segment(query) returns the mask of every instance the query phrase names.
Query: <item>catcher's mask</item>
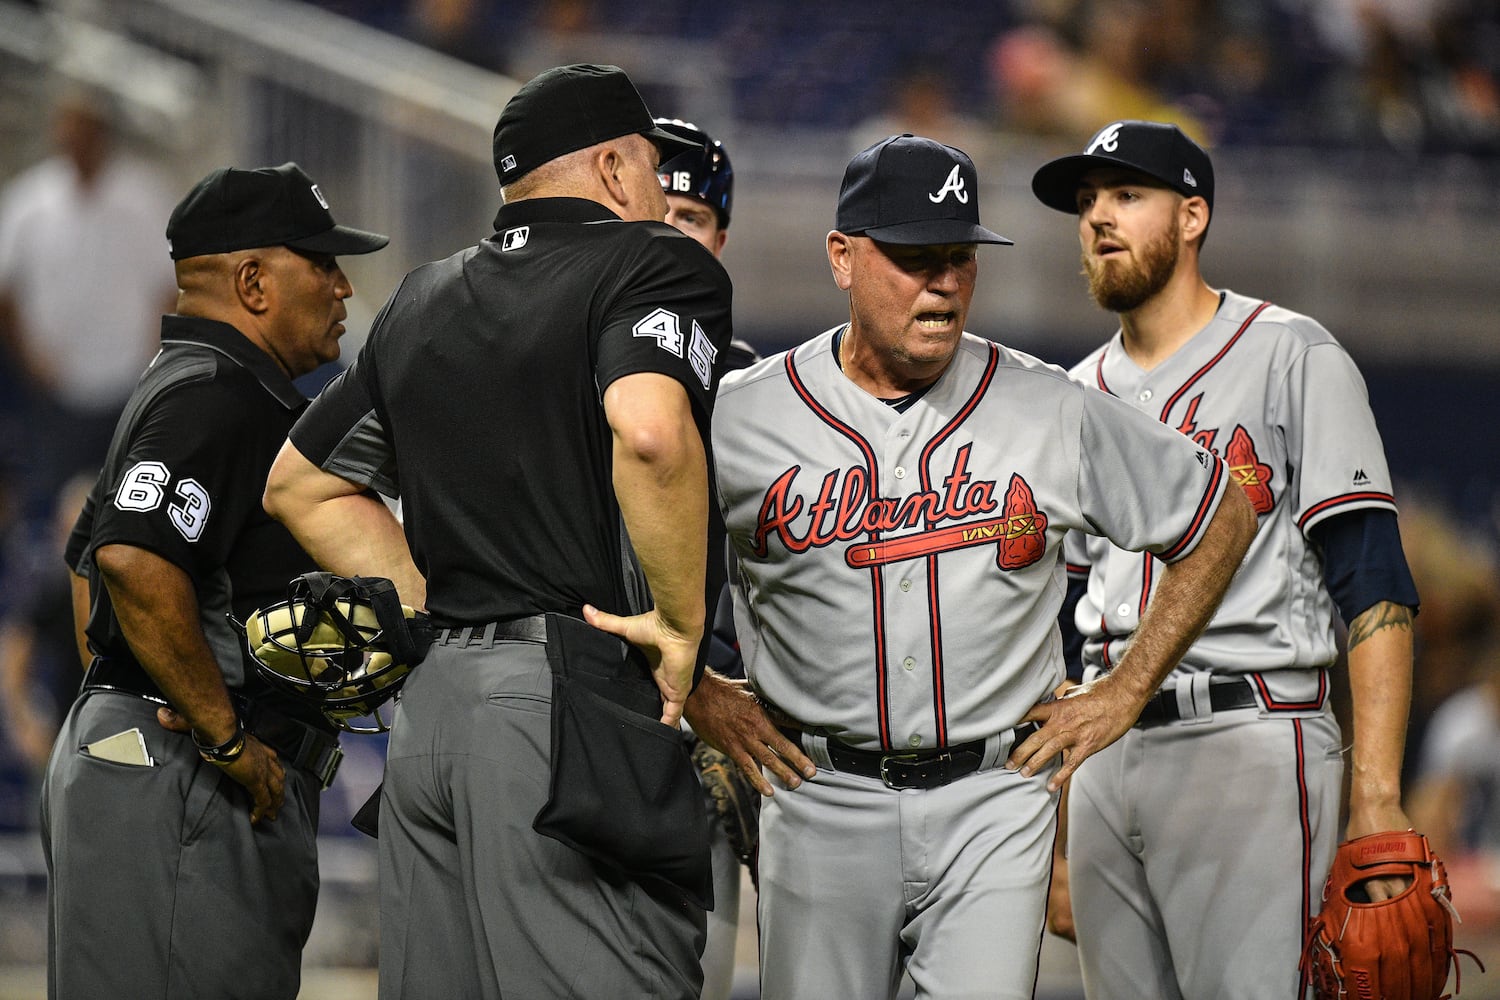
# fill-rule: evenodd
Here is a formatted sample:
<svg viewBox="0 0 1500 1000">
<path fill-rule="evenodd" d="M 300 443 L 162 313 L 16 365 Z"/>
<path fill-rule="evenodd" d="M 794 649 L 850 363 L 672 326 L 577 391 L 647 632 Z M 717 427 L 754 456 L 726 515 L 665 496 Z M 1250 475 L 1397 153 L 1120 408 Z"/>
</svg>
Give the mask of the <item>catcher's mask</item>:
<svg viewBox="0 0 1500 1000">
<path fill-rule="evenodd" d="M 254 612 L 244 624 L 233 622 L 244 634 L 258 673 L 272 687 L 315 704 L 332 724 L 350 733 L 380 733 L 391 728 L 380 709 L 396 695 L 411 668 L 422 660 L 432 637 L 426 616 L 402 605 L 390 579 L 371 577 L 346 578 L 322 571 L 297 576 L 288 586 L 288 600 Z M 356 719 L 373 718 L 372 724 L 356 725 Z"/>
</svg>

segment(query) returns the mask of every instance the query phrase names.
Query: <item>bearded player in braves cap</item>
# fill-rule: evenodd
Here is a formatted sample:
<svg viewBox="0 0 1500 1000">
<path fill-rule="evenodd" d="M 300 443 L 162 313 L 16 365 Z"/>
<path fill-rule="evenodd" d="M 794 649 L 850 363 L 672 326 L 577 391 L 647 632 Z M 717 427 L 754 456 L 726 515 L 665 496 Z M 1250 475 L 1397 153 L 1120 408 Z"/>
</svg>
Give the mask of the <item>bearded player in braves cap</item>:
<svg viewBox="0 0 1500 1000">
<path fill-rule="evenodd" d="M 892 997 L 905 970 L 920 997 L 1032 997 L 1044 920 L 1058 788 L 1080 761 L 1127 731 L 1147 697 L 1210 615 L 1253 533 L 1253 511 L 1219 459 L 1171 429 L 1027 356 L 964 332 L 978 270 L 978 245 L 1010 243 L 979 224 L 979 179 L 967 154 L 929 139 L 901 134 L 856 154 L 846 170 L 827 252 L 835 283 L 850 296 L 850 318 L 790 351 L 724 377 L 712 426 L 718 498 L 739 564 L 735 621 L 750 683 L 818 768 L 813 778 L 763 801 L 760 864 L 761 985 L 764 998 Z M 1102 531 L 1126 548 L 1156 551 L 1169 566 L 1141 638 L 1116 674 L 1072 698 L 1050 699 L 1065 675 L 1056 621 L 1064 590 L 1063 535 L 1079 529 Z"/>
<path fill-rule="evenodd" d="M 1069 788 L 1066 870 L 1086 991 L 1090 998 L 1299 996 L 1298 959 L 1339 835 L 1343 737 L 1329 705 L 1335 611 L 1348 623 L 1348 665 L 1353 711 L 1348 837 L 1407 828 L 1399 781 L 1412 678 L 1412 620 L 1418 599 L 1400 544 L 1391 480 L 1363 381 L 1348 354 L 1317 321 L 1265 301 L 1210 287 L 1199 274 L 1199 256 L 1214 208 L 1214 174 L 1208 155 L 1174 125 L 1122 120 L 1100 130 L 1083 153 L 1054 160 L 1036 171 L 1032 190 L 1045 205 L 1075 216 L 1091 296 L 1120 317 L 1120 331 L 1073 369 L 1073 375 L 1222 456 L 1259 517 L 1259 532 L 1220 609 L 1129 734 L 1079 769 Z M 1068 560 L 1085 679 L 1110 677 L 1122 651 L 1141 640 L 1140 611 L 1160 582 L 1157 561 L 1097 537 L 1069 537 Z M 1067 895 L 1054 894 L 1053 926 L 1068 923 Z M 1371 898 L 1383 899 L 1401 887 L 1390 880 L 1370 883 Z"/>
</svg>

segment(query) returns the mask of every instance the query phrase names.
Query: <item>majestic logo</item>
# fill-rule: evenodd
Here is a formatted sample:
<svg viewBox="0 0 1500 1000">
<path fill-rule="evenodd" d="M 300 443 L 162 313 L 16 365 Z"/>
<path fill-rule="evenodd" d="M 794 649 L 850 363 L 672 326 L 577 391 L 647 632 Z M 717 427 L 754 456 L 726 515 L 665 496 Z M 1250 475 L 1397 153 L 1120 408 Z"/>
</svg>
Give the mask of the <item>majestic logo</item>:
<svg viewBox="0 0 1500 1000">
<path fill-rule="evenodd" d="M 517 161 L 513 155 L 506 155 L 501 162 L 502 171 L 507 173 L 515 169 L 517 165 Z"/>
<path fill-rule="evenodd" d="M 529 226 L 523 226 L 508 230 L 503 234 L 501 248 L 503 252 L 513 251 L 523 248 L 529 240 Z"/>
<path fill-rule="evenodd" d="M 330 206 L 328 202 L 317 184 L 311 185 L 311 191 L 317 201 L 324 210 L 329 210 Z"/>
<path fill-rule="evenodd" d="M 1369 485 L 1371 481 L 1363 469 L 1356 469 L 1356 471 L 1352 481 L 1354 486 L 1362 486 Z"/>
<path fill-rule="evenodd" d="M 935 204 L 941 203 L 949 193 L 953 194 L 958 202 L 962 204 L 967 204 L 969 199 L 968 193 L 965 189 L 965 181 L 960 172 L 961 164 L 954 164 L 942 186 L 935 192 L 928 195 L 930 201 Z"/>
<path fill-rule="evenodd" d="M 1013 474 L 1001 516 L 942 526 L 943 522 L 996 512 L 995 481 L 972 480 L 967 468 L 971 445 L 958 449 L 951 471 L 937 484 L 941 488 L 922 491 L 894 500 L 874 496 L 864 467 L 834 470 L 824 475 L 817 498 L 809 506 L 804 496 L 794 492 L 794 480 L 802 468 L 794 465 L 779 476 L 767 490 L 759 512 L 754 539 L 755 553 L 764 557 L 773 534 L 789 552 L 797 553 L 839 542 L 848 542 L 844 560 L 851 568 L 862 569 L 985 544 L 997 545 L 996 563 L 1004 570 L 1018 569 L 1036 562 L 1045 551 L 1046 515 L 1037 510 L 1033 492 L 1021 477 Z M 870 539 L 871 534 L 897 531 L 903 528 L 924 529 L 893 537 Z M 797 523 L 805 512 L 808 516 L 804 530 L 798 531 Z"/>
<path fill-rule="evenodd" d="M 1097 134 L 1085 151 L 1085 155 L 1092 155 L 1101 149 L 1107 152 L 1115 152 L 1118 148 L 1119 133 L 1123 126 L 1124 122 L 1117 122 L 1104 128 Z"/>
<path fill-rule="evenodd" d="M 1257 514 L 1268 514 L 1274 507 L 1275 499 L 1270 486 L 1274 473 L 1270 466 L 1260 462 L 1252 439 L 1243 426 L 1237 424 L 1226 451 L 1225 458 L 1234 481 L 1244 490 Z"/>
</svg>

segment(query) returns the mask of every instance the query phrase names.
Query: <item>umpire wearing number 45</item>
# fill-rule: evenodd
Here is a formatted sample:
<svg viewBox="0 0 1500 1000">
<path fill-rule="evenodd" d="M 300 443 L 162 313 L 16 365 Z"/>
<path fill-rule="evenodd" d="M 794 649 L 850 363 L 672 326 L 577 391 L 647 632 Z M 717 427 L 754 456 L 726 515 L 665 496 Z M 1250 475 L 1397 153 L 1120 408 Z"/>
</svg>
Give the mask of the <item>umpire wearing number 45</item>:
<svg viewBox="0 0 1500 1000">
<path fill-rule="evenodd" d="M 493 155 L 505 201 L 490 239 L 410 273 L 382 311 L 361 354 L 296 425 L 268 480 L 266 502 L 330 572 L 390 578 L 408 606 L 425 606 L 439 632 L 427 658 L 410 673 L 394 716 L 379 812 L 381 920 L 381 997 L 697 997 L 710 881 L 708 833 L 698 781 L 677 725 L 691 685 L 704 623 L 707 534 L 706 423 L 731 332 L 729 278 L 703 246 L 662 222 L 668 206 L 655 172 L 665 155 L 696 146 L 659 129 L 627 76 L 616 67 L 577 65 L 552 69 L 523 85 L 499 115 Z M 370 489 L 402 499 L 402 524 Z M 593 626 L 618 630 L 631 645 Z"/>
<path fill-rule="evenodd" d="M 285 596 L 288 579 L 314 568 L 310 558 L 260 506 L 264 478 L 286 433 L 307 402 L 290 380 L 337 358 L 351 286 L 335 256 L 378 251 L 388 238 L 335 224 L 324 193 L 293 163 L 274 168 L 214 170 L 173 211 L 167 229 L 179 290 L 177 312 L 163 318 L 161 348 L 126 406 L 103 469 L 67 546 L 75 599 L 95 659 L 54 747 L 44 786 L 42 825 L 49 876 L 49 992 L 53 997 L 288 998 L 298 995 L 301 951 L 311 929 L 319 884 L 315 838 L 321 789 L 331 780 L 340 755 L 331 727 L 318 712 L 263 688 L 226 614 L 240 618 Z"/>
</svg>

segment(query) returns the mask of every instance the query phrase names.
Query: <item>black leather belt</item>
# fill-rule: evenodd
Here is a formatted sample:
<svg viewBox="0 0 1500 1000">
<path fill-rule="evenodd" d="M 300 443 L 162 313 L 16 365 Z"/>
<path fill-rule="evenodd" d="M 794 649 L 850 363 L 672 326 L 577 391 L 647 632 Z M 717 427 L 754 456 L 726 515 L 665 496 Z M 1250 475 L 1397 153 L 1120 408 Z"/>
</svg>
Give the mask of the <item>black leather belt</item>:
<svg viewBox="0 0 1500 1000">
<path fill-rule="evenodd" d="M 325 790 L 331 786 L 343 757 L 343 752 L 336 737 L 269 708 L 232 690 L 231 698 L 246 730 L 275 751 L 286 761 L 313 774 Z M 170 703 L 142 668 L 133 663 L 96 657 L 86 672 L 83 684 L 84 690 L 107 690 L 127 694 L 170 707 Z"/>
<path fill-rule="evenodd" d="M 1258 705 L 1252 685 L 1248 678 L 1241 676 L 1217 676 L 1209 681 L 1209 707 L 1215 712 L 1254 707 Z M 1175 688 L 1165 688 L 1152 697 L 1146 704 L 1135 725 L 1140 728 L 1148 728 L 1182 720 Z"/>
<path fill-rule="evenodd" d="M 979 770 L 984 758 L 985 739 L 929 750 L 897 751 L 870 751 L 851 747 L 830 737 L 827 742 L 829 758 L 835 770 L 879 780 L 892 789 L 930 789 L 943 786 Z M 1028 723 L 1015 728 L 1013 746 L 1023 741 L 1040 727 L 1035 723 Z M 800 748 L 802 730 L 784 725 L 778 728 Z"/>
<path fill-rule="evenodd" d="M 529 617 L 500 622 L 493 622 L 470 625 L 459 625 L 438 628 L 434 635 L 434 645 L 454 646 L 458 648 L 478 647 L 489 648 L 499 641 L 522 641 L 543 644 L 548 640 L 545 615 L 534 615 Z"/>
</svg>

